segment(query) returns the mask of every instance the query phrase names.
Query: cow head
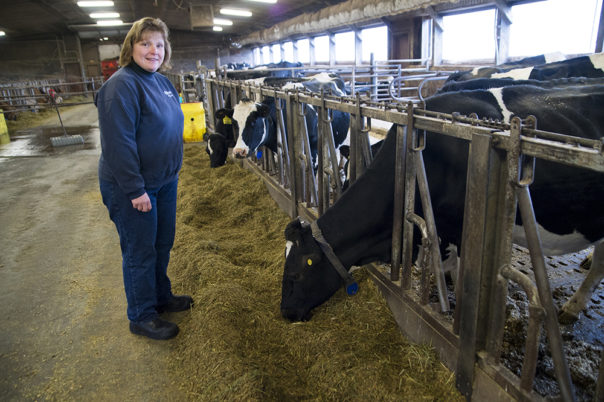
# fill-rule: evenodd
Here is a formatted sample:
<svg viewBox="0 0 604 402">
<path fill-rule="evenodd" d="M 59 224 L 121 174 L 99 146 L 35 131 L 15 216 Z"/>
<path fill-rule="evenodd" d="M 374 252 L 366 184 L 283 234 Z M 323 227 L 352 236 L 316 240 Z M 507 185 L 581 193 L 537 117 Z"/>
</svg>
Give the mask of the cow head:
<svg viewBox="0 0 604 402">
<path fill-rule="evenodd" d="M 310 225 L 297 218 L 288 224 L 285 230 L 286 246 L 284 271 L 282 285 L 281 314 L 286 318 L 292 321 L 305 321 L 310 319 L 312 309 L 328 300 L 342 285 L 342 279 L 338 274 L 312 236 Z"/>
<path fill-rule="evenodd" d="M 206 151 L 210 158 L 210 167 L 213 168 L 223 166 L 226 162 L 228 151 L 227 141 L 226 141 L 225 137 L 220 134 L 210 134 L 207 139 Z"/>
<path fill-rule="evenodd" d="M 250 152 L 256 150 L 268 134 L 271 122 L 270 113 L 270 107 L 263 103 L 256 103 L 249 99 L 242 99 L 235 107 L 233 117 L 239 128 L 239 136 L 233 151 L 234 157 L 244 158 L 248 156 Z"/>
<path fill-rule="evenodd" d="M 236 125 L 233 121 L 233 109 L 224 108 L 226 109 L 220 109 L 215 112 L 215 134 L 208 135 L 205 139 L 207 143 L 206 146 L 206 151 L 210 158 L 210 166 L 213 168 L 222 166 L 226 163 L 226 159 L 228 152 L 228 148 L 235 146 L 234 133 L 236 130 Z"/>
</svg>

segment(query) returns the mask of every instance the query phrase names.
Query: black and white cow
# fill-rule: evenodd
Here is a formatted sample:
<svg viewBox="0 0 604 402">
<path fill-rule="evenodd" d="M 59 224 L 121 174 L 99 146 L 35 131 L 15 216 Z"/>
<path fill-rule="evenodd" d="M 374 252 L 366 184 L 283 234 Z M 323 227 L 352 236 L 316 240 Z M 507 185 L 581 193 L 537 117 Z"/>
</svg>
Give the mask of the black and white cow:
<svg viewBox="0 0 604 402">
<path fill-rule="evenodd" d="M 241 100 L 233 109 L 227 108 L 217 110 L 215 115 L 226 115 L 230 117 L 237 142 L 234 146 L 232 154 L 236 157 L 246 157 L 254 154 L 261 145 L 265 145 L 275 153 L 277 145 L 277 118 L 275 100 L 271 97 L 267 97 L 260 103 L 254 102 L 249 99 Z M 343 93 L 340 89 L 344 82 L 338 76 L 331 74 L 318 74 L 313 76 L 288 78 L 278 77 L 266 77 L 253 80 L 255 85 L 262 85 L 280 88 L 284 90 L 300 88 L 305 90 L 317 92 L 322 89 L 329 93 L 334 93 L 339 96 Z M 331 125 L 336 147 L 343 143 L 348 136 L 350 121 L 350 114 L 334 109 L 331 114 Z M 314 163 L 317 155 L 318 129 L 318 118 L 317 111 L 311 106 L 305 106 L 306 122 L 309 138 L 312 157 Z M 223 136 L 209 137 L 208 148 L 223 150 L 225 146 L 221 144 L 228 135 L 221 131 L 217 124 L 217 134 L 223 134 Z M 226 155 L 222 153 L 210 154 L 211 166 L 223 166 L 226 160 Z"/>
<path fill-rule="evenodd" d="M 495 66 L 484 66 L 476 67 L 471 70 L 459 71 L 451 74 L 447 80 L 447 82 L 456 81 L 463 81 L 480 78 L 490 78 L 493 74 L 505 72 L 514 69 L 518 69 L 551 63 L 565 60 L 566 58 L 563 54 L 556 52 L 555 53 L 545 54 L 528 57 L 515 61 L 499 64 Z"/>
<path fill-rule="evenodd" d="M 530 85 L 542 88 L 560 88 L 569 86 L 586 85 L 597 85 L 604 84 L 604 77 L 593 78 L 577 77 L 572 77 L 568 78 L 561 78 L 543 81 L 534 79 L 524 80 L 519 80 L 511 78 L 478 78 L 465 81 L 453 81 L 445 83 L 437 92 L 439 94 L 447 92 L 455 92 L 465 90 L 487 89 L 518 85 Z"/>
<path fill-rule="evenodd" d="M 563 307 L 562 316 L 576 318 L 585 307 L 593 290 L 604 277 L 604 176 L 600 173 L 537 159 L 531 193 L 545 255 L 558 255 L 583 249 L 590 244 L 597 244 L 591 271 L 581 288 Z M 331 208 L 327 209 L 314 223 L 345 269 L 375 261 L 390 262 L 394 190 L 395 130 L 393 126 L 380 150 L 368 168 Z M 446 113 L 476 114 L 480 117 L 509 121 L 512 115 L 535 115 L 540 129 L 598 140 L 604 136 L 604 85 L 590 86 L 544 89 L 528 86 L 516 86 L 485 90 L 446 93 L 426 99 L 426 109 Z M 282 288 L 281 311 L 283 316 L 291 321 L 308 320 L 311 316 L 311 310 L 329 299 L 343 284 L 343 279 L 317 242 L 310 225 L 296 218 L 285 228 L 286 250 Z M 443 249 L 451 243 L 460 246 L 466 182 L 468 150 L 467 142 L 447 136 L 428 133 L 423 153 L 437 229 Z M 517 244 L 526 245 L 519 218 L 513 240 Z"/>
<path fill-rule="evenodd" d="M 233 150 L 234 157 L 244 158 L 254 154 L 260 146 L 265 146 L 274 152 L 277 152 L 278 141 L 277 134 L 277 111 L 274 97 L 267 97 L 260 103 L 246 98 L 241 100 L 233 109 L 232 118 L 235 130 L 239 132 L 238 138 Z M 306 106 L 306 121 L 309 137 L 316 142 L 317 112 L 310 107 Z"/>
<path fill-rule="evenodd" d="M 220 109 L 215 114 L 215 132 L 204 137 L 206 144 L 206 151 L 210 158 L 210 167 L 214 168 L 222 166 L 226 163 L 226 159 L 228 154 L 228 149 L 234 147 L 236 143 L 232 120 L 232 110 Z"/>
<path fill-rule="evenodd" d="M 570 59 L 554 60 L 549 59 L 543 64 L 530 65 L 530 63 L 522 63 L 518 66 L 513 64 L 506 64 L 493 67 L 482 67 L 469 71 L 456 73 L 449 76 L 447 83 L 453 81 L 462 81 L 479 78 L 509 78 L 515 80 L 548 80 L 562 78 L 578 77 L 595 78 L 604 76 L 604 53 L 597 53 L 586 56 L 582 56 Z"/>
<path fill-rule="evenodd" d="M 233 70 L 227 73 L 230 79 L 243 80 L 267 77 L 295 77 L 299 75 L 297 71 L 290 69 L 304 66 L 301 62 L 291 62 L 283 61 L 278 63 L 270 63 L 239 71 Z M 280 69 L 278 70 L 269 71 L 273 69 Z"/>
</svg>

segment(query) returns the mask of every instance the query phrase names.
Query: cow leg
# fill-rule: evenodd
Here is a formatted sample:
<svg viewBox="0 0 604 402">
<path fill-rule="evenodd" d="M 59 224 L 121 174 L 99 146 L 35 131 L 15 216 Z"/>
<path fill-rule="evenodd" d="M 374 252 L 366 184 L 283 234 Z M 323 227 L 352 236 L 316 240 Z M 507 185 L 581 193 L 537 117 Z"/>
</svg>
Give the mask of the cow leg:
<svg viewBox="0 0 604 402">
<path fill-rule="evenodd" d="M 579 288 L 575 293 L 562 307 L 559 313 L 559 322 L 563 324 L 569 324 L 574 322 L 578 319 L 579 315 L 586 307 L 593 293 L 604 278 L 604 239 L 595 245 L 593 253 L 591 267 L 586 277 Z"/>
</svg>

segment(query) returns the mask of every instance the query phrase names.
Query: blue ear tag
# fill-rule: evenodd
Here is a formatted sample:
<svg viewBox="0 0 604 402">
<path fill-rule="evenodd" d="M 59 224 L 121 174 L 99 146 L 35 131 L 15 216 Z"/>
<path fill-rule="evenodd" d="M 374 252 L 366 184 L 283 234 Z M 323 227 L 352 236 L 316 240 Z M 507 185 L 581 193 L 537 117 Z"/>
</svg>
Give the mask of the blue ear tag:
<svg viewBox="0 0 604 402">
<path fill-rule="evenodd" d="M 262 151 L 260 150 L 258 150 L 256 155 L 257 159 L 261 159 L 262 155 Z"/>
<path fill-rule="evenodd" d="M 358 287 L 359 289 L 357 282 L 354 282 L 352 283 L 346 287 L 347 294 L 350 296 L 351 296 L 355 295 L 358 291 Z"/>
</svg>

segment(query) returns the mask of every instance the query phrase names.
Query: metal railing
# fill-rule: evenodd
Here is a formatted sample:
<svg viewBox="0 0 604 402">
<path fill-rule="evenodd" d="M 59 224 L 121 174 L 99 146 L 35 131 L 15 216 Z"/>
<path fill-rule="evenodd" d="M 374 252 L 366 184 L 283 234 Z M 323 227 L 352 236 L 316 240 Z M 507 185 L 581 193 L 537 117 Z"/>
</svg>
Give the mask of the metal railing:
<svg viewBox="0 0 604 402">
<path fill-rule="evenodd" d="M 541 328 L 545 326 L 562 400 L 573 400 L 573 386 L 565 360 L 565 352 L 542 265 L 537 258 L 533 263 L 541 273 L 535 284 L 511 267 L 511 235 L 518 206 L 526 222 L 535 221 L 527 196 L 530 187 L 522 184 L 523 175 L 521 160 L 536 157 L 559 163 L 604 172 L 604 142 L 539 131 L 535 120 L 514 118 L 510 124 L 480 120 L 474 116 L 437 113 L 422 109 L 421 102 L 395 103 L 371 101 L 360 96 L 344 97 L 248 85 L 237 81 L 205 79 L 210 111 L 222 105 L 225 93 L 229 94 L 234 105 L 243 96 L 255 99 L 272 96 L 277 100 L 279 145 L 277 155 L 265 149 L 261 159 L 243 164 L 263 178 L 276 201 L 291 217 L 300 216 L 313 221 L 341 197 L 340 168 L 329 125 L 331 111 L 338 110 L 350 114 L 350 161 L 352 182 L 362 175 L 372 158 L 369 148 L 368 134 L 371 118 L 396 124 L 397 155 L 393 173 L 395 177 L 392 261 L 388 272 L 374 266 L 367 267 L 385 295 L 396 317 L 404 317 L 401 329 L 415 342 L 431 342 L 450 369 L 455 370 L 458 388 L 467 396 L 471 396 L 476 378 L 488 378 L 513 398 L 530 400 L 541 398 L 532 390 L 537 360 L 536 345 Z M 456 303 L 452 313 L 448 301 L 451 292 L 444 282 L 435 223 L 430 213 L 430 195 L 423 165 L 422 153 L 426 140 L 423 131 L 457 138 L 471 144 L 468 162 L 468 184 L 464 211 L 473 211 L 472 218 L 464 216 L 460 269 L 455 292 Z M 501 364 L 502 345 L 505 332 L 505 298 L 509 283 L 515 283 L 525 290 L 531 307 L 527 321 L 528 331 L 525 343 L 521 378 L 515 375 Z M 311 158 L 303 111 L 304 105 L 312 105 L 319 115 L 318 166 L 315 174 L 310 163 Z M 412 272 L 413 226 L 418 226 L 424 235 L 422 244 L 431 257 L 419 263 L 420 279 Z M 427 299 L 428 294 L 437 294 L 440 314 L 435 314 Z M 421 197 L 425 213 L 419 217 L 414 210 L 414 197 Z"/>
</svg>

